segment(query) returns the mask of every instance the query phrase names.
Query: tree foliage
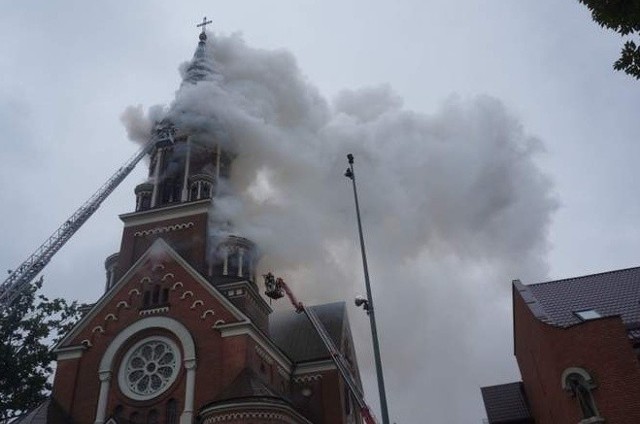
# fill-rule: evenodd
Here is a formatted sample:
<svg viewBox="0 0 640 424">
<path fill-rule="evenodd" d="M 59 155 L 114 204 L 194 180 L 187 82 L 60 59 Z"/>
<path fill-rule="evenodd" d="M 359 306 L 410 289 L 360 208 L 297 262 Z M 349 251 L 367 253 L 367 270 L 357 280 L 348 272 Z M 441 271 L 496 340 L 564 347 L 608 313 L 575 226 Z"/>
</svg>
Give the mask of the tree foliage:
<svg viewBox="0 0 640 424">
<path fill-rule="evenodd" d="M 71 327 L 79 317 L 77 302 L 67 303 L 63 298 L 50 299 L 36 292 L 42 287 L 42 277 L 21 294 L 12 305 L 0 309 L 0 420 L 23 413 L 35 407 L 45 399 L 51 388 L 50 377 L 52 373 L 53 356 L 51 348 Z"/>
<path fill-rule="evenodd" d="M 623 36 L 637 36 L 640 32 L 640 0 L 579 0 L 579 2 L 585 5 L 591 12 L 593 20 L 603 27 L 617 32 Z M 640 79 L 640 47 L 632 40 L 627 40 L 622 49 L 620 58 L 613 65 L 614 69 L 621 70 L 637 79 Z"/>
</svg>

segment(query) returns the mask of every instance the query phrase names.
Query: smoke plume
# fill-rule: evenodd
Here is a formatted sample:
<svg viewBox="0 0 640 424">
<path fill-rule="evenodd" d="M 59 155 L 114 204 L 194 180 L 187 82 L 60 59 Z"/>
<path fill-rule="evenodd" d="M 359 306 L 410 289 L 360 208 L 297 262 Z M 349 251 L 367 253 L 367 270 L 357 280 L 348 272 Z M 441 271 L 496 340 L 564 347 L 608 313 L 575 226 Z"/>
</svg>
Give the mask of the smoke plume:
<svg viewBox="0 0 640 424">
<path fill-rule="evenodd" d="M 228 190 L 216 203 L 216 222 L 232 221 L 233 232 L 256 241 L 263 254 L 259 269 L 284 277 L 306 303 L 347 300 L 363 378 L 369 401 L 374 404 L 377 400 L 368 318 L 350 300 L 364 290 L 351 181 L 344 177 L 347 153 L 354 154 L 357 180 L 392 421 L 405 424 L 420 422 L 447 423 L 478 422 L 483 415 L 479 386 L 517 380 L 511 346 L 510 280 L 538 280 L 546 275 L 547 232 L 551 216 L 556 207 L 548 178 L 537 167 L 534 156 L 542 150 L 542 142 L 526 134 L 518 120 L 497 99 L 482 96 L 470 100 L 451 97 L 436 113 L 427 114 L 404 109 L 402 99 L 387 85 L 344 91 L 328 102 L 302 74 L 290 52 L 253 49 L 239 36 L 210 36 L 198 58 L 215 75 L 182 85 L 165 113 L 178 127 L 217 141 L 236 155 Z M 134 140 L 158 109 L 147 118 L 137 109 L 129 110 L 125 122 Z M 189 62 L 181 67 L 185 80 L 189 80 Z"/>
</svg>

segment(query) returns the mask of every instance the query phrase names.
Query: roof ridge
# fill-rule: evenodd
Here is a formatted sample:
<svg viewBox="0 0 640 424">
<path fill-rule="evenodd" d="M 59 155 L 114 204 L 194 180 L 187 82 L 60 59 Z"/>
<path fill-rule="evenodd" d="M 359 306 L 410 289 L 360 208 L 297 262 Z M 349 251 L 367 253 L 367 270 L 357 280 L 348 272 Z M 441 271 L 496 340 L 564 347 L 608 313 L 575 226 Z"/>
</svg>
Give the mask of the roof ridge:
<svg viewBox="0 0 640 424">
<path fill-rule="evenodd" d="M 640 270 L 640 266 L 631 267 L 614 270 L 607 271 L 588 274 L 576 277 L 571 277 L 555 280 L 545 281 L 537 283 L 530 284 L 526 285 L 530 287 L 533 286 L 537 286 L 549 284 L 554 283 L 558 283 L 573 280 L 578 280 L 590 277 L 600 276 L 603 275 L 616 273 L 626 271 L 633 270 L 635 269 Z"/>
</svg>

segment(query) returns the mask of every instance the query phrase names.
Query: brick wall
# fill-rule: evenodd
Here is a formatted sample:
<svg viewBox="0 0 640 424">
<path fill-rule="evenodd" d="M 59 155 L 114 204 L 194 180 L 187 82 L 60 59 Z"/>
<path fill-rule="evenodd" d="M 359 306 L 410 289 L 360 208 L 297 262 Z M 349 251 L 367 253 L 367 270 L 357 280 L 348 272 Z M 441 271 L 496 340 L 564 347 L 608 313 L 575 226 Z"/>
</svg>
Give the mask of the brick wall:
<svg viewBox="0 0 640 424">
<path fill-rule="evenodd" d="M 599 386 L 592 391 L 599 413 L 608 423 L 623 424 L 640 424 L 640 366 L 627 337 L 626 329 L 618 316 L 589 321 L 567 328 L 559 328 L 543 323 L 534 316 L 515 288 L 513 295 L 514 309 L 514 338 L 516 358 L 520 369 L 526 393 L 537 424 L 578 423 L 582 418 L 577 400 L 561 388 L 561 378 L 563 371 L 571 366 L 586 369 Z"/>
<path fill-rule="evenodd" d="M 184 285 L 169 292 L 169 311 L 157 314 L 176 319 L 189 329 L 195 343 L 198 370 L 196 380 L 196 406 L 215 397 L 237 374 L 246 363 L 247 336 L 223 339 L 213 325 L 219 318 L 228 323 L 238 321 L 212 295 L 175 262 L 164 262 L 165 268 L 162 273 L 172 273 L 175 277 L 163 283 L 170 287 L 178 281 Z M 99 364 L 106 349 L 117 334 L 134 322 L 140 319 L 139 311 L 142 306 L 142 295 L 131 291 L 142 287 L 141 279 L 149 274 L 150 267 L 144 266 L 118 289 L 118 293 L 95 314 L 80 333 L 76 335 L 69 345 L 78 345 L 88 339 L 91 345 L 80 358 L 59 361 L 54 382 L 53 396 L 68 413 L 79 423 L 94 422 L 100 385 L 98 377 Z M 133 402 L 124 396 L 118 388 L 117 375 L 120 357 L 137 341 L 151 335 L 160 335 L 175 339 L 172 334 L 161 329 L 148 329 L 133 336 L 123 345 L 115 359 L 108 403 L 108 414 L 118 405 L 123 405 L 125 413 L 133 408 L 142 412 L 155 408 L 163 409 L 167 399 L 175 398 L 183 406 L 185 372 L 182 368 L 177 380 L 170 389 L 152 402 Z M 216 313 L 202 318 L 203 312 L 210 308 Z M 202 300 L 204 304 L 193 307 L 195 300 Z M 129 307 L 117 306 L 121 301 L 126 301 Z M 182 299 L 182 295 L 188 291 L 194 293 Z M 111 313 L 117 319 L 105 318 Z M 102 331 L 93 331 L 99 327 Z"/>
</svg>

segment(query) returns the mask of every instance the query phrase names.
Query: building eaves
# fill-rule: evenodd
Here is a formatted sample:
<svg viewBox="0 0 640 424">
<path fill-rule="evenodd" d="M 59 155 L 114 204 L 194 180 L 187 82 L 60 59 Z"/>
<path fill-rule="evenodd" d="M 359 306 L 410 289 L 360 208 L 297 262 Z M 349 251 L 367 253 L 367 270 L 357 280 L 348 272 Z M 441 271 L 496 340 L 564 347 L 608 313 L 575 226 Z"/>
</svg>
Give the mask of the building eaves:
<svg viewBox="0 0 640 424">
<path fill-rule="evenodd" d="M 514 286 L 534 315 L 543 322 L 562 328 L 566 328 L 584 322 L 577 313 L 581 311 L 596 311 L 600 317 L 607 317 L 620 316 L 624 324 L 630 327 L 640 323 L 640 267 L 635 267 L 577 277 L 551 281 L 528 285 L 524 285 L 518 281 L 514 282 Z"/>
<path fill-rule="evenodd" d="M 522 382 L 510 383 L 486 387 L 482 387 L 481 391 L 489 424 L 525 423 L 533 423 L 532 419 Z"/>
</svg>

